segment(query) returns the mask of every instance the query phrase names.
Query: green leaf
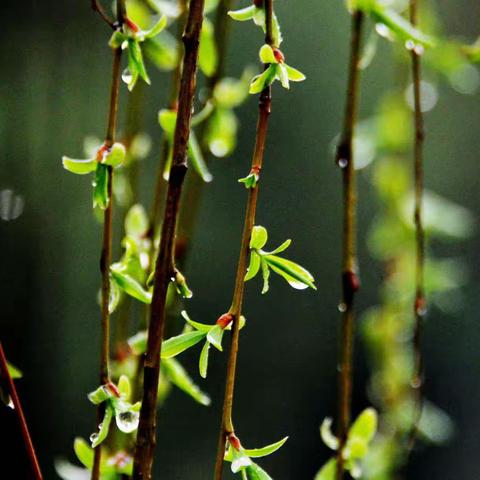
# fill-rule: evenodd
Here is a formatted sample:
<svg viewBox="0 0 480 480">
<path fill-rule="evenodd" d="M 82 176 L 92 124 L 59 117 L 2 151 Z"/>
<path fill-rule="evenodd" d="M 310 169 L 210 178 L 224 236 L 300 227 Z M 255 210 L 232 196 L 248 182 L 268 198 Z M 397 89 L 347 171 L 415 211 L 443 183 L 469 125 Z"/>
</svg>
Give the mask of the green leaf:
<svg viewBox="0 0 480 480">
<path fill-rule="evenodd" d="M 220 351 L 224 351 L 221 344 L 223 336 L 224 331 L 219 325 L 215 325 L 210 330 L 207 335 L 207 340 Z"/>
<path fill-rule="evenodd" d="M 128 236 L 137 237 L 143 237 L 147 232 L 149 228 L 149 221 L 144 207 L 140 204 L 135 204 L 129 209 L 125 218 L 125 231 Z"/>
<path fill-rule="evenodd" d="M 115 30 L 110 38 L 109 42 L 109 46 L 114 49 L 120 48 L 123 43 L 123 42 L 127 40 L 127 36 L 122 32 L 118 30 Z"/>
<path fill-rule="evenodd" d="M 372 408 L 367 408 L 359 415 L 349 430 L 348 439 L 358 438 L 367 443 L 369 443 L 373 438 L 377 430 L 378 418 L 377 412 Z"/>
<path fill-rule="evenodd" d="M 211 77 L 215 72 L 217 68 L 218 60 L 217 50 L 214 35 L 214 29 L 212 23 L 205 17 L 204 19 L 201 31 L 198 58 L 199 66 L 202 71 L 207 77 Z"/>
<path fill-rule="evenodd" d="M 88 398 L 90 402 L 96 405 L 100 404 L 113 397 L 113 393 L 110 390 L 106 385 L 102 385 L 92 392 L 88 393 Z"/>
<path fill-rule="evenodd" d="M 109 187 L 109 179 L 108 166 L 97 163 L 94 178 L 92 184 L 94 188 L 93 197 L 93 208 L 98 207 L 103 210 L 107 209 L 109 202 L 109 197 L 108 193 Z"/>
<path fill-rule="evenodd" d="M 202 349 L 199 360 L 199 372 L 202 378 L 207 378 L 208 362 L 210 346 L 210 342 L 206 341 Z"/>
<path fill-rule="evenodd" d="M 114 312 L 116 309 L 119 303 L 121 296 L 121 291 L 116 282 L 112 281 L 112 277 L 110 274 L 110 292 L 109 299 L 108 310 L 110 314 Z"/>
<path fill-rule="evenodd" d="M 279 81 L 280 79 L 281 84 L 284 88 L 289 89 L 290 87 L 289 82 L 289 78 L 287 70 L 285 65 L 283 64 L 279 64 L 277 68 L 277 74 Z"/>
<path fill-rule="evenodd" d="M 181 390 L 191 397 L 196 401 L 202 405 L 207 406 L 211 405 L 211 400 L 209 396 L 200 390 L 200 388 L 195 384 L 182 365 L 174 358 L 171 358 L 162 360 L 162 368 L 171 382 Z"/>
<path fill-rule="evenodd" d="M 239 451 L 232 447 L 231 450 L 232 454 L 232 458 L 231 469 L 233 473 L 237 473 L 242 470 L 246 467 L 251 466 L 253 462 L 251 460 L 242 450 Z"/>
<path fill-rule="evenodd" d="M 162 109 L 159 113 L 158 119 L 161 127 L 167 134 L 173 135 L 175 130 L 177 115 L 175 111 L 168 109 Z"/>
<path fill-rule="evenodd" d="M 128 344 L 134 354 L 139 355 L 145 353 L 147 344 L 148 335 L 146 330 L 140 331 L 130 338 L 128 340 Z"/>
<path fill-rule="evenodd" d="M 434 47 L 434 40 L 429 36 L 424 34 L 416 28 L 408 21 L 394 10 L 386 8 L 375 1 L 375 5 L 373 9 L 370 13 L 374 20 L 378 23 L 384 24 L 386 26 L 401 40 L 406 41 L 412 41 L 416 44 L 419 44 L 425 47 Z"/>
<path fill-rule="evenodd" d="M 158 21 L 151 29 L 144 31 L 140 32 L 143 39 L 150 39 L 157 36 L 166 26 L 167 24 L 167 19 L 166 15 L 162 15 L 160 19 Z"/>
<path fill-rule="evenodd" d="M 228 14 L 231 18 L 237 21 L 247 21 L 253 19 L 257 9 L 254 4 L 250 6 L 242 9 L 241 9 L 233 11 L 229 11 Z"/>
<path fill-rule="evenodd" d="M 261 226 L 253 226 L 252 232 L 249 245 L 250 249 L 260 249 L 267 243 L 268 237 L 268 233 L 265 227 Z"/>
<path fill-rule="evenodd" d="M 191 347 L 200 342 L 204 338 L 206 337 L 206 333 L 199 331 L 192 331 L 175 336 L 170 338 L 162 343 L 162 347 L 161 356 L 162 359 L 174 357 Z"/>
<path fill-rule="evenodd" d="M 337 459 L 333 458 L 326 463 L 316 475 L 314 480 L 335 480 L 336 476 L 336 460 Z"/>
<path fill-rule="evenodd" d="M 138 77 L 140 77 L 148 84 L 150 84 L 150 80 L 147 73 L 144 62 L 141 48 L 138 41 L 129 38 L 128 43 L 128 69 L 130 76 L 124 74 L 122 77 L 124 81 L 128 86 L 128 90 L 132 91 L 137 81 Z"/>
<path fill-rule="evenodd" d="M 298 70 L 288 65 L 284 64 L 284 68 L 286 69 L 287 75 L 289 80 L 295 82 L 300 82 L 305 80 L 306 78 L 304 74 Z"/>
<path fill-rule="evenodd" d="M 143 288 L 141 284 L 130 275 L 125 272 L 125 266 L 120 263 L 116 263 L 111 265 L 110 269 L 113 279 L 121 289 L 131 296 L 135 298 L 143 303 L 150 304 L 152 299 L 152 294 L 148 291 Z"/>
<path fill-rule="evenodd" d="M 97 166 L 97 162 L 95 158 L 79 160 L 80 159 L 73 159 L 63 155 L 62 160 L 63 167 L 70 172 L 81 175 L 87 174 L 92 172 L 96 170 Z"/>
<path fill-rule="evenodd" d="M 316 286 L 314 284 L 314 277 L 304 268 L 292 261 L 273 255 L 265 255 L 263 258 L 274 271 L 286 279 L 289 284 L 294 288 L 299 289 L 303 289 L 309 287 L 316 290 Z"/>
<path fill-rule="evenodd" d="M 175 276 L 173 279 L 178 294 L 180 295 L 184 298 L 192 298 L 193 294 L 191 290 L 190 290 L 188 286 L 185 278 L 181 272 L 177 270 L 176 269 Z"/>
<path fill-rule="evenodd" d="M 199 125 L 204 122 L 204 121 L 210 117 L 214 110 L 214 106 L 212 102 L 212 101 L 208 100 L 205 105 L 199 112 L 192 116 L 191 122 L 191 126 L 194 127 Z"/>
<path fill-rule="evenodd" d="M 257 458 L 267 456 L 273 453 L 282 447 L 288 439 L 288 435 L 279 441 L 261 448 L 255 449 L 243 449 L 246 455 L 252 458 Z"/>
<path fill-rule="evenodd" d="M 126 155 L 126 150 L 124 145 L 116 141 L 109 150 L 107 150 L 101 162 L 102 164 L 109 165 L 113 167 L 116 167 L 120 165 L 124 162 Z"/>
<path fill-rule="evenodd" d="M 268 252 L 265 252 L 265 254 L 272 255 L 276 255 L 274 254 L 280 253 L 286 250 L 290 245 L 292 241 L 290 240 L 292 239 L 288 239 L 285 241 L 278 247 L 272 251 Z"/>
<path fill-rule="evenodd" d="M 322 439 L 326 446 L 333 450 L 337 450 L 339 446 L 339 441 L 337 437 L 333 434 L 331 429 L 332 423 L 332 418 L 326 417 L 322 423 L 320 429 L 320 434 Z"/>
<path fill-rule="evenodd" d="M 259 180 L 259 175 L 255 173 L 250 173 L 247 177 L 241 178 L 237 181 L 240 183 L 244 183 L 246 189 L 248 189 L 255 188 Z"/>
<path fill-rule="evenodd" d="M 252 464 L 246 468 L 247 475 L 249 480 L 273 480 L 260 466 L 252 462 Z"/>
<path fill-rule="evenodd" d="M 7 362 L 7 367 L 11 378 L 14 379 L 22 378 L 23 376 L 23 374 L 19 369 L 9 362 Z"/>
<path fill-rule="evenodd" d="M 261 259 L 259 254 L 255 251 L 253 249 L 250 253 L 250 261 L 247 272 L 245 276 L 244 281 L 247 281 L 255 277 L 258 272 L 260 268 Z"/>
<path fill-rule="evenodd" d="M 103 419 L 99 426 L 99 432 L 93 433 L 90 437 L 92 448 L 95 448 L 105 440 L 108 434 L 111 422 L 113 415 L 113 408 L 110 403 L 107 402 Z"/>
<path fill-rule="evenodd" d="M 92 470 L 93 465 L 94 461 L 94 453 L 88 444 L 83 438 L 77 437 L 74 441 L 74 450 L 76 455 L 78 459 L 88 470 Z"/>
<path fill-rule="evenodd" d="M 193 130 L 190 133 L 188 144 L 188 150 L 191 162 L 193 169 L 197 172 L 204 182 L 208 183 L 212 181 L 213 177 L 210 172 L 206 164 L 202 154 L 201 149 L 199 145 Z"/>
<path fill-rule="evenodd" d="M 176 40 L 171 34 L 166 31 L 163 31 L 158 38 L 146 40 L 143 45 L 143 50 L 145 54 L 154 65 L 161 70 L 170 71 L 174 69 L 178 61 L 178 49 Z"/>
<path fill-rule="evenodd" d="M 121 375 L 120 377 L 117 385 L 120 392 L 122 396 L 125 400 L 129 400 L 131 393 L 131 389 L 130 382 L 127 376 L 125 375 Z"/>
<path fill-rule="evenodd" d="M 276 64 L 271 64 L 263 73 L 254 77 L 251 82 L 249 90 L 249 94 L 256 94 L 261 92 L 267 87 L 273 83 L 276 77 L 277 73 L 277 69 L 278 65 Z"/>
<path fill-rule="evenodd" d="M 260 48 L 259 55 L 260 61 L 265 64 L 274 64 L 278 63 L 278 62 L 275 57 L 273 49 L 270 45 L 266 44 L 265 44 Z"/>
<path fill-rule="evenodd" d="M 261 258 L 261 266 L 263 281 L 263 285 L 262 292 L 260 293 L 264 294 L 268 292 L 269 288 L 269 280 L 270 272 L 269 267 L 263 256 Z"/>
<path fill-rule="evenodd" d="M 181 313 L 182 317 L 192 326 L 197 330 L 203 332 L 207 333 L 211 330 L 212 326 L 213 325 L 204 324 L 197 322 L 193 321 L 188 315 L 188 314 L 184 309 Z"/>
</svg>

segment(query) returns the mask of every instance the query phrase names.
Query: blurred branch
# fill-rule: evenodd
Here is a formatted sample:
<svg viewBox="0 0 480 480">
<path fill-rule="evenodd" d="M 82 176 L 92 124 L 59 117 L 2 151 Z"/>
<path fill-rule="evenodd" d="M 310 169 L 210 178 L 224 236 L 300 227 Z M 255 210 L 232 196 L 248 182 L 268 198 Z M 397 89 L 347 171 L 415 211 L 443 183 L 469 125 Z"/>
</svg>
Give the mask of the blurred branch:
<svg viewBox="0 0 480 480">
<path fill-rule="evenodd" d="M 338 434 L 340 442 L 338 450 L 336 479 L 341 480 L 344 476 L 344 461 L 342 453 L 346 443 L 351 416 L 352 374 L 354 307 L 354 297 L 359 288 L 359 283 L 356 247 L 356 190 L 353 145 L 354 132 L 357 119 L 357 112 L 359 96 L 359 81 L 360 73 L 359 64 L 361 57 L 361 39 L 364 16 L 361 11 L 354 10 L 352 17 L 349 74 L 347 92 L 347 97 L 342 137 L 337 149 L 337 163 L 342 170 L 343 180 L 343 197 L 344 209 L 343 232 L 342 289 L 342 339 L 339 381 L 338 414 L 339 415 Z"/>
<path fill-rule="evenodd" d="M 91 8 L 98 13 L 103 20 L 113 29 L 115 29 L 115 24 L 113 20 L 109 18 L 102 6 L 98 0 L 91 0 Z"/>
</svg>

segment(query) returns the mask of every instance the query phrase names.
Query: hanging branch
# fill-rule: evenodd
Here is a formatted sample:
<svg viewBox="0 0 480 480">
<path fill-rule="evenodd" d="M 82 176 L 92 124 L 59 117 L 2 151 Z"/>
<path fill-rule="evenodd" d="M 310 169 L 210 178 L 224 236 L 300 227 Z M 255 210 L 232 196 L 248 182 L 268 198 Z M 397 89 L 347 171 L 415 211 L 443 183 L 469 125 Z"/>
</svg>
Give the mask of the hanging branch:
<svg viewBox="0 0 480 480">
<path fill-rule="evenodd" d="M 203 20 L 204 0 L 191 0 L 185 32 L 182 38 L 185 50 L 178 100 L 178 111 L 174 137 L 172 166 L 170 174 L 160 241 L 159 254 L 156 262 L 151 312 L 148 333 L 147 349 L 144 362 L 144 374 L 143 397 L 135 451 L 133 476 L 134 480 L 151 480 L 151 472 L 156 441 L 156 413 L 161 351 L 166 312 L 166 295 L 171 278 L 175 276 L 174 246 L 182 188 L 187 169 L 187 145 L 189 136 L 193 102 L 196 84 L 196 75 L 200 32 Z"/>
<path fill-rule="evenodd" d="M 423 149 L 424 139 L 424 127 L 421 106 L 421 70 L 420 53 L 414 47 L 411 51 L 412 76 L 414 96 L 414 126 L 415 130 L 414 143 L 414 220 L 415 226 L 416 260 L 414 312 L 415 320 L 413 344 L 414 352 L 414 370 L 412 382 L 412 387 L 416 393 L 412 429 L 410 433 L 408 449 L 412 449 L 414 445 L 423 405 L 422 396 L 422 376 L 423 365 L 421 347 L 421 332 L 422 322 L 426 312 L 426 304 L 424 286 L 425 238 L 423 223 L 423 211 L 422 207 L 424 184 Z M 417 0 L 410 0 L 410 21 L 413 26 L 417 26 Z"/>
<path fill-rule="evenodd" d="M 255 218 L 259 188 L 258 183 L 248 190 L 248 196 L 244 224 L 232 303 L 228 313 L 231 317 L 232 323 L 232 336 L 227 367 L 226 382 L 222 415 L 216 458 L 214 478 L 218 480 L 222 479 L 225 449 L 227 438 L 235 438 L 232 414 L 236 368 L 239 344 L 240 318 L 242 311 L 245 281 L 244 281 L 248 266 L 249 244 L 255 222 Z M 271 85 L 263 89 L 259 96 L 259 107 L 255 146 L 251 164 L 251 171 L 259 175 L 262 168 L 267 134 L 268 121 L 271 109 Z M 272 25 L 273 9 L 273 0 L 265 0 L 265 18 L 266 30 L 265 43 L 273 47 Z"/>
<path fill-rule="evenodd" d="M 113 166 L 107 165 L 108 177 L 108 188 L 107 193 L 108 205 L 104 212 L 102 249 L 100 267 L 102 279 L 101 294 L 101 345 L 100 368 L 100 385 L 110 383 L 109 361 L 110 351 L 110 314 L 109 310 L 110 288 L 110 274 L 109 270 L 112 256 L 112 225 L 113 203 L 112 195 L 113 173 Z M 115 142 L 119 91 L 122 48 L 115 48 L 113 54 L 112 75 L 107 130 L 104 145 L 105 149 L 109 149 Z M 94 462 L 91 476 L 91 480 L 98 480 L 100 476 L 101 446 L 99 444 L 94 450 Z M 118 24 L 120 27 L 126 17 L 125 0 L 117 0 Z M 98 424 L 102 421 L 104 413 L 104 404 L 99 404 L 97 416 Z"/>
<path fill-rule="evenodd" d="M 19 397 L 13 380 L 10 374 L 5 354 L 3 348 L 1 341 L 0 344 L 0 377 L 5 380 L 8 388 L 8 392 L 12 400 L 13 406 L 15 412 L 20 426 L 21 432 L 29 460 L 31 464 L 33 477 L 36 480 L 42 480 L 42 474 L 27 424 Z"/>
<path fill-rule="evenodd" d="M 341 306 L 342 316 L 342 339 L 339 381 L 339 393 L 338 410 L 339 420 L 338 429 L 339 445 L 337 457 L 337 480 L 341 480 L 344 475 L 344 460 L 342 455 L 346 442 L 351 419 L 352 371 L 353 341 L 354 297 L 360 286 L 358 272 L 356 245 L 356 194 L 355 171 L 353 148 L 353 140 L 356 121 L 359 92 L 359 64 L 361 56 L 361 38 L 364 14 L 360 10 L 355 10 L 352 15 L 349 75 L 346 106 L 342 138 L 337 150 L 336 162 L 342 168 L 343 178 L 343 194 L 344 210 L 343 233 L 342 298 Z"/>
</svg>

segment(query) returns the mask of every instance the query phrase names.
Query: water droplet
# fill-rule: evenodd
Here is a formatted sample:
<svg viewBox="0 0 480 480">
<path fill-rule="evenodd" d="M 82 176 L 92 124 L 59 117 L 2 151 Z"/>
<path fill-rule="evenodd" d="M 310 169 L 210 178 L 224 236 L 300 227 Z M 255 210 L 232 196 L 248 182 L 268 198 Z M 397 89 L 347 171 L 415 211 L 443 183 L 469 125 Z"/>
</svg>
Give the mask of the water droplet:
<svg viewBox="0 0 480 480">
<path fill-rule="evenodd" d="M 413 50 L 414 50 L 415 53 L 420 56 L 423 55 L 424 51 L 425 51 L 423 46 L 421 45 L 415 45 Z"/>
<path fill-rule="evenodd" d="M 344 302 L 340 302 L 338 305 L 338 311 L 343 313 L 347 310 L 347 306 Z"/>
<path fill-rule="evenodd" d="M 408 50 L 414 50 L 415 46 L 415 44 L 412 39 L 405 41 L 405 48 Z"/>
<path fill-rule="evenodd" d="M 343 169 L 344 168 L 346 168 L 348 164 L 348 160 L 345 158 L 339 158 L 337 161 L 338 166 Z"/>
<path fill-rule="evenodd" d="M 129 69 L 127 68 L 123 71 L 122 76 L 122 80 L 127 84 L 129 84 L 130 83 L 132 79 L 132 75 Z"/>
<path fill-rule="evenodd" d="M 5 189 L 0 192 L 0 218 L 5 221 L 9 221 L 17 219 L 23 212 L 24 206 L 24 201 L 22 196 L 15 194 L 13 190 L 9 189 Z"/>
<path fill-rule="evenodd" d="M 411 381 L 410 384 L 412 388 L 417 389 L 421 387 L 422 385 L 422 381 L 420 377 L 419 376 L 415 376 Z"/>
<path fill-rule="evenodd" d="M 94 432 L 96 433 L 92 433 L 89 438 L 91 443 L 93 443 L 97 440 L 98 436 L 98 433 Z"/>
<path fill-rule="evenodd" d="M 139 421 L 139 413 L 131 410 L 127 410 L 116 415 L 116 422 L 118 427 L 122 432 L 126 433 L 130 433 L 137 429 Z"/>
<path fill-rule="evenodd" d="M 381 36 L 385 38 L 390 38 L 391 36 L 389 28 L 384 24 L 382 23 L 378 23 L 375 25 L 375 29 L 377 33 Z"/>
</svg>

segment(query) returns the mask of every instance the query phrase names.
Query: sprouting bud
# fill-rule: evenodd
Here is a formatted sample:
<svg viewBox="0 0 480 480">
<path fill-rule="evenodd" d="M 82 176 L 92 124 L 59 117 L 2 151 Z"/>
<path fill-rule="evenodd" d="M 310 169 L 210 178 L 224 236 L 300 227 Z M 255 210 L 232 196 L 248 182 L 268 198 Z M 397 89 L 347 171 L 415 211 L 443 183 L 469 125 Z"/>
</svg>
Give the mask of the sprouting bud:
<svg viewBox="0 0 480 480">
<path fill-rule="evenodd" d="M 228 435 L 228 441 L 232 447 L 233 448 L 238 451 L 242 448 L 241 445 L 240 441 L 236 435 L 233 432 Z"/>
<path fill-rule="evenodd" d="M 178 292 L 182 297 L 187 298 L 191 298 L 193 295 L 192 291 L 189 288 L 186 282 L 186 280 L 182 273 L 177 270 L 176 269 L 175 274 L 175 275 L 172 279 L 175 283 Z"/>
<path fill-rule="evenodd" d="M 131 19 L 127 18 L 125 18 L 125 23 L 130 30 L 135 33 L 139 31 L 140 29 Z"/>
<path fill-rule="evenodd" d="M 420 317 L 424 317 L 426 315 L 427 311 L 426 299 L 425 298 L 421 293 L 419 296 L 418 294 L 415 300 L 415 305 L 414 310 L 415 308 L 415 314 Z"/>
<path fill-rule="evenodd" d="M 114 383 L 110 381 L 106 385 L 109 390 L 115 397 L 120 398 L 120 392 L 118 388 Z"/>
<path fill-rule="evenodd" d="M 216 325 L 219 325 L 222 329 L 223 330 L 230 325 L 230 324 L 233 320 L 233 315 L 229 313 L 224 313 L 226 314 L 221 315 L 216 322 Z"/>
<path fill-rule="evenodd" d="M 360 286 L 360 281 L 358 275 L 353 271 L 345 271 L 342 275 L 342 280 L 344 296 L 344 302 L 347 306 L 351 304 L 353 299 L 354 294 L 359 290 Z"/>
<path fill-rule="evenodd" d="M 285 57 L 281 50 L 276 47 L 272 47 L 273 53 L 275 58 L 277 62 L 281 64 L 284 63 L 285 59 Z"/>
</svg>

